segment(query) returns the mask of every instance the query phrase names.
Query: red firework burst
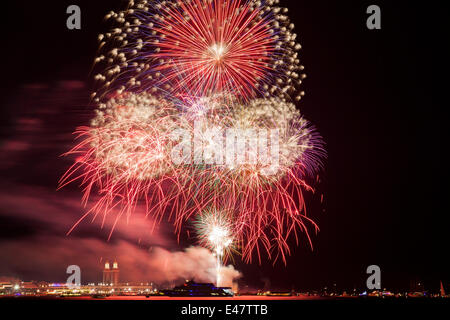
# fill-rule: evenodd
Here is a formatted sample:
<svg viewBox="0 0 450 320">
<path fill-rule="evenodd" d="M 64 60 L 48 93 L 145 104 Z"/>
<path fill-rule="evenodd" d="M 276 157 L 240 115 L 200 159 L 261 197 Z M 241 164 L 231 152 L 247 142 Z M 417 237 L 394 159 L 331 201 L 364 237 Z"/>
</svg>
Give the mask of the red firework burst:
<svg viewBox="0 0 450 320">
<path fill-rule="evenodd" d="M 104 91 L 95 98 L 99 101 L 105 97 L 105 93 L 113 91 L 156 92 L 172 97 L 188 96 L 197 97 L 228 93 L 237 98 L 247 101 L 252 98 L 277 96 L 288 100 L 294 94 L 299 100 L 303 93 L 296 90 L 305 76 L 297 53 L 301 47 L 293 30 L 294 26 L 285 14 L 288 10 L 276 6 L 278 0 L 258 1 L 236 0 L 174 0 L 156 4 L 145 1 L 132 1 L 128 10 L 108 14 L 107 18 L 114 19 L 118 25 L 109 32 L 99 37 L 101 41 L 100 55 L 95 59 L 97 63 L 106 62 L 106 69 L 94 78 L 103 84 Z"/>
<path fill-rule="evenodd" d="M 275 50 L 276 43 L 270 28 L 270 20 L 260 15 L 264 13 L 261 8 L 252 9 L 249 2 L 216 0 L 212 1 L 193 0 L 182 2 L 178 2 L 179 6 L 162 9 L 161 25 L 155 30 L 161 34 L 157 52 L 153 56 L 168 61 L 155 69 L 159 71 L 170 81 L 175 79 L 179 86 L 189 86 L 189 90 L 192 95 L 201 96 L 215 92 L 229 92 L 245 97 L 253 96 L 260 78 L 265 78 L 271 71 L 270 56 Z"/>
</svg>

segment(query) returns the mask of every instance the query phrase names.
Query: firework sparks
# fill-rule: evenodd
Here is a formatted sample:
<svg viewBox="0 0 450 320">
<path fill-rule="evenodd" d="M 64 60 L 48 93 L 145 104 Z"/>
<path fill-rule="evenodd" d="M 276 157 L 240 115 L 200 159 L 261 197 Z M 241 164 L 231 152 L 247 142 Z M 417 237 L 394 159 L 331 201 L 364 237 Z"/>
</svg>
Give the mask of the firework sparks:
<svg viewBox="0 0 450 320">
<path fill-rule="evenodd" d="M 89 127 L 82 127 L 76 132 L 82 141 L 66 154 L 76 155 L 76 162 L 61 179 L 60 186 L 79 180 L 84 187 L 84 203 L 96 191 L 100 197 L 81 220 L 90 214 L 107 216 L 118 209 L 114 227 L 124 213 L 128 219 L 140 201 L 146 204 L 146 215 L 152 215 L 159 222 L 164 216 L 172 220 L 178 235 L 187 221 L 195 220 L 200 242 L 214 252 L 218 260 L 218 270 L 238 243 L 244 260 L 250 263 L 255 253 L 261 262 L 261 250 L 276 260 L 279 256 L 285 262 L 290 251 L 288 240 L 292 235 L 298 240 L 298 230 L 303 231 L 312 245 L 308 229 L 311 224 L 317 232 L 318 227 L 306 214 L 303 191 L 314 191 L 309 182 L 322 167 L 326 154 L 321 137 L 290 101 L 292 96 L 299 100 L 304 93 L 297 90 L 304 76 L 298 55 L 299 45 L 285 9 L 278 7 L 278 0 L 257 1 L 253 0 L 191 0 L 183 1 L 173 0 L 153 3 L 142 0 L 130 2 L 127 10 L 105 16 L 115 24 L 111 31 L 99 36 L 101 52 L 94 62 L 104 65 L 104 70 L 94 77 L 102 86 L 92 96 L 98 104 L 97 114 Z M 229 159 L 228 138 L 230 132 L 246 139 Z M 187 132 L 183 141 L 174 141 L 174 133 Z M 190 152 L 174 162 L 174 156 L 181 150 Z M 226 157 L 218 160 L 223 149 Z M 219 127 L 226 131 L 217 133 Z"/>
<path fill-rule="evenodd" d="M 303 195 L 304 190 L 312 191 L 313 189 L 308 183 L 322 166 L 322 161 L 326 155 L 321 137 L 300 114 L 293 104 L 274 99 L 256 99 L 247 104 L 237 104 L 226 110 L 227 115 L 231 111 L 229 118 L 221 123 L 227 123 L 231 129 L 250 130 L 265 132 L 276 129 L 277 133 L 276 138 L 269 142 L 268 150 L 276 146 L 276 162 L 260 162 L 260 149 L 249 147 L 241 153 L 246 160 L 240 163 L 225 161 L 221 163 L 208 166 L 202 165 L 200 170 L 195 170 L 196 180 L 201 182 L 201 186 L 197 185 L 202 191 L 202 195 L 207 194 L 213 203 L 221 203 L 221 208 L 235 213 L 229 217 L 233 222 L 232 228 L 235 240 L 242 244 L 242 256 L 248 262 L 252 261 L 252 255 L 255 251 L 259 260 L 261 248 L 271 256 L 276 250 L 276 257 L 281 257 L 284 262 L 290 251 L 287 241 L 292 234 L 297 238 L 297 230 L 305 231 L 311 246 L 308 223 L 317 231 L 319 227 L 307 216 Z M 220 140 L 218 145 L 214 145 L 210 148 L 217 150 L 225 146 Z M 211 118 L 208 127 L 216 124 L 215 112 Z M 208 153 L 213 158 L 203 159 L 208 163 L 213 163 L 214 153 Z M 204 145 L 212 144 L 206 134 Z M 187 217 L 181 216 L 178 222 L 180 226 Z M 247 140 L 247 146 L 251 145 L 252 140 Z M 204 121 L 208 123 L 208 116 L 204 116 Z M 258 161 L 249 161 L 252 157 Z"/>
<path fill-rule="evenodd" d="M 232 220 L 232 216 L 229 212 L 208 208 L 197 217 L 194 223 L 201 246 L 202 245 L 207 247 L 212 250 L 216 257 L 216 285 L 220 287 L 221 279 L 221 269 L 226 258 L 230 256 L 233 249 L 234 240 L 232 234 L 233 229 Z"/>
<path fill-rule="evenodd" d="M 172 197 L 171 192 L 165 186 L 176 174 L 176 169 L 172 164 L 170 156 L 170 136 L 174 129 L 180 127 L 176 117 L 177 111 L 172 104 L 164 100 L 155 98 L 149 94 L 142 94 L 124 93 L 123 95 L 110 99 L 107 103 L 100 106 L 97 112 L 97 116 L 92 120 L 90 127 L 80 127 L 76 133 L 81 142 L 65 155 L 76 155 L 76 162 L 61 179 L 60 188 L 76 180 L 80 180 L 84 188 L 84 201 L 87 202 L 93 190 L 97 190 L 100 197 L 88 213 L 103 214 L 104 218 L 115 208 L 120 208 L 116 221 L 126 212 L 128 218 L 140 199 L 145 199 L 148 212 L 152 211 L 157 215 L 164 215 L 167 204 Z"/>
<path fill-rule="evenodd" d="M 303 230 L 308 235 L 307 222 L 318 228 L 306 215 L 302 190 L 312 190 L 306 180 L 321 167 L 325 153 L 320 137 L 300 114 L 293 104 L 276 99 L 256 99 L 247 104 L 237 103 L 225 104 L 217 97 L 200 99 L 194 103 L 202 106 L 200 115 L 192 108 L 187 108 L 188 113 L 181 112 L 170 103 L 147 94 L 128 93 L 112 99 L 100 108 L 90 127 L 80 129 L 79 133 L 85 139 L 68 154 L 78 155 L 77 162 L 62 179 L 61 186 L 80 178 L 85 186 L 85 202 L 89 197 L 91 192 L 96 188 L 101 196 L 91 211 L 96 214 L 103 214 L 104 218 L 115 208 L 121 208 L 117 220 L 124 213 L 129 217 L 140 200 L 146 203 L 147 213 L 161 219 L 165 216 L 172 217 L 177 231 L 181 231 L 185 222 L 191 219 L 214 203 L 221 203 L 223 209 L 231 213 L 226 216 L 233 224 L 228 225 L 236 240 L 242 244 L 242 254 L 245 260 L 251 262 L 254 251 L 260 260 L 261 245 L 270 256 L 276 248 L 285 262 L 285 255 L 291 253 L 286 241 L 293 233 L 297 238 L 297 229 Z M 240 130 L 256 129 L 265 132 L 277 129 L 276 140 L 270 141 L 267 149 L 273 149 L 276 144 L 277 162 L 215 162 L 214 153 L 205 152 L 204 148 L 196 149 L 187 159 L 191 162 L 173 164 L 171 132 L 182 127 L 190 134 L 197 130 L 193 123 L 200 118 L 205 128 L 220 124 L 224 125 L 225 129 Z M 210 136 L 199 129 L 197 138 L 200 145 L 219 150 L 224 148 L 225 134 L 217 145 L 211 143 Z M 256 149 L 251 148 L 243 153 L 249 160 Z M 208 157 L 199 163 L 193 161 L 201 155 Z M 185 147 L 190 148 L 192 140 L 188 140 Z"/>
<path fill-rule="evenodd" d="M 277 95 L 283 99 L 293 95 L 299 100 L 304 93 L 297 90 L 304 76 L 297 51 L 301 48 L 293 31 L 294 26 L 286 15 L 288 10 L 277 6 L 278 0 L 259 1 L 249 0 L 226 1 L 222 0 L 188 0 L 186 1 L 165 1 L 153 4 L 148 1 L 131 1 L 128 9 L 117 13 L 111 12 L 105 17 L 115 24 L 114 28 L 108 33 L 100 35 L 102 53 L 96 59 L 96 63 L 106 63 L 105 70 L 97 75 L 96 79 L 103 85 L 103 91 L 116 90 L 149 91 L 172 95 L 184 95 L 200 97 L 226 92 L 245 100 L 255 97 L 268 97 Z"/>
</svg>

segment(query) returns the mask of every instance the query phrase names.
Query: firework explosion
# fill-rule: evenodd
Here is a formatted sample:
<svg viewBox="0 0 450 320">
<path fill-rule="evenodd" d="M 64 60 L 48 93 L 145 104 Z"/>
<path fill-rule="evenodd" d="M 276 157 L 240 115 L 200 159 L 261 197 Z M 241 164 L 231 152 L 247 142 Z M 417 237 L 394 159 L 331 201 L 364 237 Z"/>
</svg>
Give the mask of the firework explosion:
<svg viewBox="0 0 450 320">
<path fill-rule="evenodd" d="M 147 94 L 125 93 L 99 106 L 96 117 L 92 120 L 90 127 L 80 127 L 76 133 L 81 141 L 66 155 L 76 155 L 76 162 L 61 179 L 60 187 L 79 179 L 84 187 L 84 201 L 87 202 L 94 187 L 100 198 L 88 213 L 103 214 L 105 218 L 113 209 L 119 208 L 116 223 L 124 213 L 129 216 L 142 197 L 146 200 L 148 211 L 164 213 L 166 209 L 165 203 L 170 200 L 170 195 L 164 186 L 176 173 L 170 157 L 170 134 L 180 125 L 177 121 L 177 109 L 170 103 Z"/>
<path fill-rule="evenodd" d="M 144 203 L 148 214 L 160 221 L 165 217 L 172 221 L 179 235 L 187 222 L 195 221 L 199 242 L 214 251 L 218 259 L 218 269 L 237 247 L 246 262 L 251 262 L 255 254 L 261 263 L 261 252 L 265 251 L 269 258 L 285 260 L 290 253 L 288 240 L 292 235 L 298 240 L 298 231 L 304 231 L 312 247 L 308 229 L 311 225 L 317 232 L 318 227 L 307 215 L 302 191 L 314 191 L 309 182 L 321 168 L 326 154 L 321 137 L 302 116 L 290 98 L 298 99 L 304 94 L 296 89 L 303 78 L 297 52 L 300 46 L 284 9 L 277 6 L 277 0 L 261 1 L 188 0 L 151 3 L 147 1 L 130 2 L 127 10 L 109 13 L 106 18 L 114 20 L 113 30 L 100 37 L 100 54 L 95 61 L 104 65 L 104 71 L 94 78 L 103 84 L 93 96 L 98 105 L 97 114 L 90 126 L 78 128 L 77 134 L 80 141 L 68 154 L 77 156 L 75 163 L 60 180 L 60 187 L 77 180 L 84 186 L 84 204 L 95 194 L 94 205 L 80 220 L 91 214 L 106 217 L 116 213 L 114 226 L 124 214 L 128 219 L 138 204 Z"/>
<path fill-rule="evenodd" d="M 276 156 L 276 161 L 264 162 L 252 161 L 226 168 L 222 173 L 221 182 L 221 191 L 228 195 L 228 206 L 235 210 L 236 232 L 240 241 L 245 243 L 242 250 L 243 257 L 248 261 L 252 260 L 251 252 L 256 251 L 259 259 L 261 245 L 270 256 L 273 248 L 277 248 L 276 254 L 280 256 L 285 262 L 285 255 L 291 253 L 286 239 L 293 233 L 297 239 L 297 227 L 304 231 L 312 246 L 307 227 L 308 222 L 317 230 L 317 225 L 307 217 L 302 190 L 313 190 L 306 182 L 322 165 L 322 160 L 325 154 L 321 138 L 300 114 L 293 104 L 273 99 L 255 99 L 248 105 L 238 107 L 235 112 L 233 122 L 234 127 L 246 130 L 261 130 L 268 133 L 276 128 L 277 135 L 268 143 L 269 155 Z M 254 147 L 247 150 L 247 159 L 255 158 L 255 154 L 261 155 Z"/>
<path fill-rule="evenodd" d="M 278 0 L 259 1 L 227 0 L 185 0 L 156 2 L 144 1 L 131 1 L 127 10 L 107 13 L 106 18 L 114 23 L 114 28 L 109 32 L 99 36 L 102 50 L 95 62 L 105 64 L 105 70 L 94 77 L 104 86 L 99 90 L 99 100 L 108 92 L 116 90 L 149 91 L 172 96 L 191 96 L 200 97 L 227 92 L 238 98 L 246 100 L 256 97 L 278 96 L 284 99 L 294 95 L 298 100 L 304 93 L 297 90 L 304 76 L 298 55 L 301 46 L 296 40 L 297 36 L 293 31 L 294 26 L 286 15 L 288 10 L 277 6 Z"/>
<path fill-rule="evenodd" d="M 234 243 L 232 232 L 234 230 L 232 220 L 233 222 L 233 215 L 229 212 L 223 211 L 219 211 L 214 208 L 209 208 L 198 215 L 194 223 L 200 244 L 212 250 L 216 257 L 216 285 L 220 287 L 221 275 L 221 268 L 224 262 L 231 254 L 234 249 L 233 245 Z"/>
</svg>

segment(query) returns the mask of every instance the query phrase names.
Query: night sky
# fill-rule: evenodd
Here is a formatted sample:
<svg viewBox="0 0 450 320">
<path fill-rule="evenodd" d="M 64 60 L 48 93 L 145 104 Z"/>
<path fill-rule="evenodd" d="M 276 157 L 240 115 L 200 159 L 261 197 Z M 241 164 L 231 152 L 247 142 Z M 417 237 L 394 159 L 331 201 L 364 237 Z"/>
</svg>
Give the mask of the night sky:
<svg viewBox="0 0 450 320">
<path fill-rule="evenodd" d="M 394 290 L 409 289 L 410 280 L 424 281 L 426 289 L 438 291 L 440 280 L 450 285 L 448 252 L 447 197 L 447 165 L 444 161 L 443 149 L 447 146 L 442 123 L 445 105 L 438 97 L 448 90 L 438 76 L 442 67 L 439 52 L 444 38 L 439 14 L 441 6 L 428 1 L 420 5 L 404 1 L 321 1 L 282 0 L 281 4 L 287 7 L 303 48 L 300 55 L 308 76 L 302 84 L 307 96 L 298 104 L 305 117 L 315 125 L 325 140 L 328 156 L 316 193 L 307 197 L 308 214 L 319 224 L 320 232 L 313 236 L 313 251 L 304 240 L 298 247 L 292 242 L 292 255 L 285 266 L 280 262 L 245 265 L 237 259 L 234 267 L 244 273 L 242 283 L 256 288 L 268 283 L 274 288 L 315 289 L 334 285 L 344 289 L 363 288 L 367 277 L 365 270 L 371 264 L 380 265 L 382 273 L 382 286 Z M 69 236 L 64 235 L 83 213 L 80 191 L 75 184 L 56 192 L 58 180 L 71 163 L 71 159 L 60 156 L 73 145 L 72 133 L 77 126 L 88 124 L 94 109 L 89 103 L 91 68 L 97 47 L 97 34 L 106 31 L 103 16 L 109 11 L 123 8 L 123 1 L 46 1 L 19 1 L 3 11 L 2 41 L 0 148 L 0 275 L 30 280 L 65 281 L 65 266 L 78 263 L 86 273 L 83 282 L 100 280 L 100 262 L 102 257 L 117 257 L 124 270 L 122 277 L 132 279 L 146 273 L 147 267 L 158 269 L 155 262 L 145 260 L 165 252 L 147 253 L 143 248 L 172 251 L 180 250 L 194 243 L 178 243 L 169 226 L 164 225 L 153 235 L 147 234 L 146 222 L 135 222 L 121 227 L 107 243 L 108 229 L 86 220 Z M 82 12 L 82 29 L 70 31 L 66 27 L 66 7 L 72 4 L 80 5 Z M 366 7 L 377 3 L 382 9 L 382 30 L 366 29 Z"/>
</svg>

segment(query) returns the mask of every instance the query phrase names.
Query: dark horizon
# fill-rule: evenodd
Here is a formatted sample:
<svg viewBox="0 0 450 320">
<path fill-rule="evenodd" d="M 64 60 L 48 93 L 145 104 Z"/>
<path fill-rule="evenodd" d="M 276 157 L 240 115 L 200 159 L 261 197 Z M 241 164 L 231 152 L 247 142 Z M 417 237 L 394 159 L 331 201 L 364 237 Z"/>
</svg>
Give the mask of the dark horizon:
<svg viewBox="0 0 450 320">
<path fill-rule="evenodd" d="M 307 94 L 297 105 L 308 120 L 315 125 L 325 140 L 328 156 L 315 194 L 306 194 L 308 214 L 319 224 L 320 232 L 312 237 L 313 251 L 301 234 L 299 247 L 291 238 L 291 253 L 286 266 L 280 261 L 245 264 L 237 256 L 233 266 L 244 274 L 242 281 L 253 287 L 262 287 L 269 282 L 273 288 L 318 289 L 335 284 L 338 288 L 359 289 L 365 287 L 367 265 L 380 265 L 382 287 L 398 291 L 409 289 L 411 280 L 423 281 L 425 290 L 439 291 L 439 280 L 448 288 L 450 281 L 445 212 L 446 189 L 443 182 L 448 170 L 441 150 L 445 147 L 442 112 L 444 105 L 437 98 L 444 88 L 437 78 L 441 66 L 436 54 L 442 42 L 438 16 L 440 6 L 431 4 L 426 7 L 404 1 L 393 3 L 377 1 L 382 11 L 382 29 L 371 31 L 365 27 L 367 1 L 360 1 L 358 5 L 343 2 L 281 0 L 281 5 L 289 8 L 289 14 L 303 48 L 300 54 L 307 76 L 301 87 Z M 107 26 L 102 19 L 107 12 L 123 8 L 123 1 L 45 1 L 10 4 L 4 26 L 3 73 L 1 90 L 0 161 L 0 248 L 2 253 L 0 276 L 59 282 L 66 280 L 65 267 L 78 263 L 87 270 L 81 283 L 94 282 L 96 273 L 100 279 L 102 259 L 120 257 L 130 276 L 140 276 L 149 267 L 161 270 L 157 262 L 145 261 L 148 248 L 162 248 L 167 251 L 180 251 L 196 243 L 184 236 L 179 243 L 169 224 L 163 224 L 153 236 L 146 233 L 148 224 L 140 221 L 121 227 L 107 243 L 109 229 L 86 221 L 70 235 L 65 234 L 85 211 L 81 204 L 81 191 L 75 184 L 56 192 L 58 180 L 71 163 L 71 158 L 59 157 L 73 145 L 72 132 L 79 126 L 88 124 L 94 112 L 88 98 L 92 87 L 90 71 L 97 48 L 97 34 L 104 32 Z M 82 12 L 82 29 L 70 31 L 66 27 L 66 7 L 72 4 L 80 5 Z M 116 253 L 120 248 L 133 254 Z"/>
</svg>

